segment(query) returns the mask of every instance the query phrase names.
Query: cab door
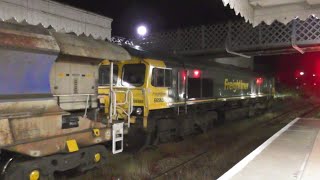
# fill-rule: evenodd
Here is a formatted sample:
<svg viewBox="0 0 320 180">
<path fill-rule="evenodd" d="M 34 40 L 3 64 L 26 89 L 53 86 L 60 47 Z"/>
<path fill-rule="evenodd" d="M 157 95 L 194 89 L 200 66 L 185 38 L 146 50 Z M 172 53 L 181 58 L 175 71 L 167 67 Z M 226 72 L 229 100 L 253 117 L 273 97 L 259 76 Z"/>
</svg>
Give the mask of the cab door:
<svg viewBox="0 0 320 180">
<path fill-rule="evenodd" d="M 179 69 L 177 73 L 177 96 L 178 96 L 177 98 L 178 102 L 185 102 L 187 97 L 187 77 L 188 71 L 185 69 Z"/>
<path fill-rule="evenodd" d="M 158 68 L 156 67 L 152 69 L 151 82 L 151 88 L 150 86 L 151 92 L 151 98 L 149 99 L 150 109 L 159 109 L 168 108 L 171 102 L 172 103 L 173 102 L 173 98 L 169 95 L 169 91 L 172 87 L 172 69 L 166 68 Z"/>
</svg>

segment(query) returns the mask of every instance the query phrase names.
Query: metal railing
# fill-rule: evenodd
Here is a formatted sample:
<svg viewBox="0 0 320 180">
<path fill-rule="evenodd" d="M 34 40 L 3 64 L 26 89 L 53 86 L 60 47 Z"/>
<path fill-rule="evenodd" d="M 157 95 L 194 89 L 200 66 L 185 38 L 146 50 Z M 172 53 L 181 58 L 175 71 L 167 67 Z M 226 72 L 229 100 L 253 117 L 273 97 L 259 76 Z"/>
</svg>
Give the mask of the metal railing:
<svg viewBox="0 0 320 180">
<path fill-rule="evenodd" d="M 85 114 L 84 112 L 83 118 L 86 118 L 87 117 L 87 113 L 89 106 L 90 97 L 93 96 L 97 95 L 95 94 L 65 94 L 63 95 L 54 95 L 54 97 L 57 97 L 58 105 L 60 105 L 60 97 L 72 97 L 83 96 L 87 96 L 86 101 L 85 110 Z"/>
<path fill-rule="evenodd" d="M 175 31 L 158 33 L 152 34 L 143 39 L 138 39 L 130 41 L 134 46 L 138 46 L 145 50 L 166 52 L 184 55 L 217 54 L 231 55 L 227 52 L 235 52 L 253 55 L 273 54 L 292 53 L 303 53 L 307 51 L 319 51 L 320 49 L 315 46 L 320 44 L 320 19 L 311 16 L 307 20 L 303 21 L 298 19 L 292 21 L 286 25 L 276 21 L 270 25 L 265 24 L 263 23 L 256 27 L 252 27 L 252 25 L 243 21 L 225 23 L 182 29 Z"/>
<path fill-rule="evenodd" d="M 128 129 L 130 126 L 130 116 L 133 111 L 133 95 L 132 91 L 128 90 L 126 91 L 116 90 L 112 90 L 110 94 L 111 95 L 110 110 L 110 118 L 111 116 L 110 122 L 112 122 L 112 118 L 117 114 L 117 109 L 119 109 L 124 113 L 127 115 L 128 121 Z M 124 98 L 125 97 L 123 102 L 117 102 L 117 94 L 124 94 Z M 127 109 L 128 110 L 124 109 L 127 104 Z"/>
</svg>

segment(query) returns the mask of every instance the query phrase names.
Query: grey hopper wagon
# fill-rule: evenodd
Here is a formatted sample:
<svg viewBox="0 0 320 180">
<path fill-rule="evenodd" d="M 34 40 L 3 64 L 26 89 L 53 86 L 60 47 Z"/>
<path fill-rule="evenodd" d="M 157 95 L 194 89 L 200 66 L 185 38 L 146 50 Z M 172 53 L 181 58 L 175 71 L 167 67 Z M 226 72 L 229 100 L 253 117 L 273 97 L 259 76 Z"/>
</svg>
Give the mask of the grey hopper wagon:
<svg viewBox="0 0 320 180">
<path fill-rule="evenodd" d="M 58 33 L 39 26 L 24 25 L 18 24 L 0 23 L 0 128 L 0 148 L 5 156 L 2 161 L 6 159 L 2 175 L 8 179 L 24 179 L 30 176 L 49 177 L 53 176 L 54 171 L 62 171 L 77 167 L 84 169 L 93 167 L 105 160 L 106 153 L 105 148 L 97 145 L 112 140 L 112 126 L 115 122 L 102 123 L 98 118 L 98 97 L 97 93 L 98 71 L 98 66 L 101 61 L 107 59 L 113 61 L 127 60 L 131 58 L 127 51 L 120 47 L 105 41 L 93 39 L 89 37 Z M 31 161 L 22 161 L 11 154 L 33 157 Z M 68 160 L 69 165 L 62 165 L 64 160 Z"/>
</svg>

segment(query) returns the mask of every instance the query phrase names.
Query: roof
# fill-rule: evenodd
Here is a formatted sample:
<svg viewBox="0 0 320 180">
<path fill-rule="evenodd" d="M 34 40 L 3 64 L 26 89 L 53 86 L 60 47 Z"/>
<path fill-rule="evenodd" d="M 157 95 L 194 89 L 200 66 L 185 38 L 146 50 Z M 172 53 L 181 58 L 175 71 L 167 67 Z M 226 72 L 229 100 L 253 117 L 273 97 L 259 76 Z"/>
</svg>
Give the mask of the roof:
<svg viewBox="0 0 320 180">
<path fill-rule="evenodd" d="M 222 0 L 225 6 L 229 5 L 230 8 L 235 10 L 236 14 L 239 14 L 255 26 L 259 25 L 262 21 L 269 25 L 276 20 L 285 24 L 289 23 L 291 21 L 296 18 L 303 20 L 307 20 L 306 19 L 311 16 L 320 17 L 320 0 Z"/>
<path fill-rule="evenodd" d="M 111 39 L 111 27 L 112 19 L 86 11 L 62 4 L 47 0 L 0 0 L 0 20 L 4 21 L 13 20 L 17 21 L 18 23 L 23 22 L 32 25 L 37 25 L 41 24 L 44 28 L 52 27 L 55 31 L 60 32 L 68 33 L 72 32 L 78 35 L 84 34 L 84 35 L 93 37 L 96 39 Z"/>
<path fill-rule="evenodd" d="M 177 66 L 182 66 L 182 65 L 189 68 L 193 67 L 194 68 L 200 67 L 205 69 L 208 68 L 219 68 L 232 70 L 236 70 L 240 72 L 254 73 L 252 71 L 242 67 L 237 66 L 230 64 L 224 64 L 210 60 L 206 58 L 202 57 L 192 57 L 182 56 L 175 54 L 162 52 L 150 51 L 141 49 L 137 49 L 134 47 L 126 45 L 125 45 L 121 47 L 123 47 L 129 52 L 131 56 L 135 57 L 144 58 L 148 58 L 156 60 L 160 60 L 170 64 L 170 65 Z"/>
<path fill-rule="evenodd" d="M 92 37 L 78 36 L 71 34 L 52 32 L 49 30 L 40 26 L 27 25 L 6 23 L 0 21 L 0 38 L 1 36 L 0 47 L 11 49 L 20 49 L 27 52 L 38 52 L 38 54 L 56 54 L 79 57 L 78 60 L 86 58 L 90 58 L 95 59 L 99 62 L 105 59 L 116 61 L 130 60 L 131 58 L 130 54 L 123 48 L 117 45 L 107 41 L 93 39 Z"/>
<path fill-rule="evenodd" d="M 99 59 L 106 59 L 114 61 L 120 61 L 129 60 L 132 58 L 131 57 L 127 51 L 123 48 L 122 47 L 107 41 L 100 40 L 96 40 L 92 38 L 88 37 L 71 35 L 72 34 L 58 33 L 52 33 L 53 36 L 56 40 L 60 48 L 60 53 L 66 55 L 76 56 L 81 57 Z"/>
</svg>

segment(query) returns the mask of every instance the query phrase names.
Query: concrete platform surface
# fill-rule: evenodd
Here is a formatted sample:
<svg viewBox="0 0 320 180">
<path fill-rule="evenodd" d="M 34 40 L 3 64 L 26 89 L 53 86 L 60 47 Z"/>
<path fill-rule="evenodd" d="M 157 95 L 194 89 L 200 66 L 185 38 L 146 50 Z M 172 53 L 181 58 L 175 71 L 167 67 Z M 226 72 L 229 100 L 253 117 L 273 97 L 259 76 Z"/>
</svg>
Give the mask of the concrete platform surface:
<svg viewBox="0 0 320 180">
<path fill-rule="evenodd" d="M 278 132 L 246 157 L 217 180 L 286 180 L 320 180 L 320 136 L 319 132 L 320 128 L 320 119 L 306 118 L 297 118 L 290 123 Z"/>
</svg>

